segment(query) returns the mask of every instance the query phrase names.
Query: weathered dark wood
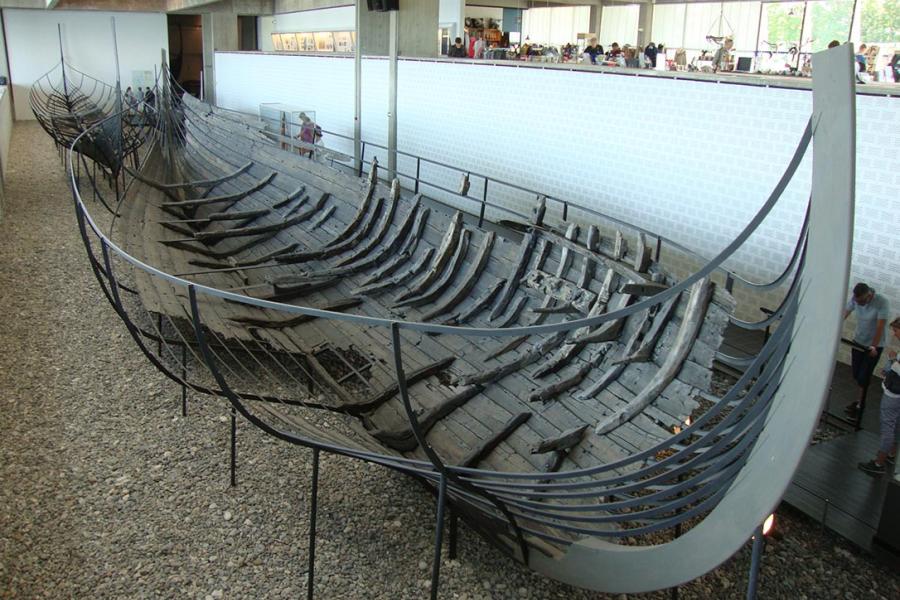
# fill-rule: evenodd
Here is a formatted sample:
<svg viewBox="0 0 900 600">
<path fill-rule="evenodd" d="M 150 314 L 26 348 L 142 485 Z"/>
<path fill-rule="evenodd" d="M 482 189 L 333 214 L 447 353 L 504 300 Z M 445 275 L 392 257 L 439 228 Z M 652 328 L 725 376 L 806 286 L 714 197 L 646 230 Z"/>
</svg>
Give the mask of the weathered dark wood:
<svg viewBox="0 0 900 600">
<path fill-rule="evenodd" d="M 505 285 L 506 280 L 499 280 L 494 285 L 489 288 L 480 296 L 475 301 L 470 308 L 457 315 L 452 317 L 445 322 L 447 324 L 464 324 L 491 305 L 497 297 Z"/>
<path fill-rule="evenodd" d="M 529 420 L 532 414 L 531 412 L 523 412 L 514 416 L 505 424 L 503 428 L 486 441 L 479 447 L 475 449 L 461 461 L 460 466 L 468 467 L 472 467 L 476 466 L 501 443 L 505 440 L 520 426 Z"/>
<path fill-rule="evenodd" d="M 162 206 L 169 208 L 185 209 L 189 209 L 216 204 L 228 203 L 233 204 L 260 190 L 267 185 L 276 177 L 276 173 L 273 172 L 259 180 L 247 190 L 231 194 L 204 198 L 164 202 Z"/>
<path fill-rule="evenodd" d="M 228 318 L 232 321 L 243 325 L 269 329 L 282 329 L 297 326 L 319 318 L 312 315 L 298 315 L 298 316 L 286 319 L 261 319 L 247 316 L 233 317 Z M 339 312 L 359 306 L 363 301 L 359 298 L 348 298 L 320 307 L 321 310 L 325 310 Z"/>
<path fill-rule="evenodd" d="M 500 328 L 505 328 L 510 326 L 517 320 L 528 303 L 529 299 L 527 296 L 519 296 L 514 302 L 512 307 L 503 318 L 496 322 L 495 327 Z"/>
<path fill-rule="evenodd" d="M 459 384 L 464 385 L 492 383 L 535 362 L 548 352 L 563 342 L 566 337 L 565 333 L 558 333 L 550 337 L 516 358 L 493 368 L 457 377 Z"/>
<path fill-rule="evenodd" d="M 580 366 L 575 373 L 556 382 L 545 386 L 531 393 L 528 398 L 529 402 L 541 401 L 545 403 L 553 399 L 564 392 L 580 384 L 585 378 L 602 360 L 608 350 L 609 346 L 602 346 L 589 361 Z"/>
<path fill-rule="evenodd" d="M 354 291 L 354 295 L 373 295 L 385 291 L 390 288 L 397 286 L 415 277 L 425 269 L 428 263 L 435 252 L 434 248 L 430 248 L 419 257 L 413 265 L 406 270 L 388 279 L 359 288 Z"/>
<path fill-rule="evenodd" d="M 416 307 L 431 303 L 437 299 L 450 285 L 461 267 L 468 250 L 470 231 L 464 230 L 454 255 L 449 264 L 440 277 L 431 287 L 431 288 L 417 296 L 411 297 L 393 306 L 393 308 L 408 306 Z"/>
<path fill-rule="evenodd" d="M 521 280 L 524 285 L 556 300 L 570 306 L 579 312 L 587 313 L 591 305 L 596 301 L 597 295 L 587 289 L 582 285 L 575 285 L 564 279 L 539 270 L 532 270 Z M 550 307 L 543 307 L 535 312 L 554 312 L 546 310 Z"/>
<path fill-rule="evenodd" d="M 374 411 L 399 393 L 399 384 L 394 382 L 373 396 L 360 402 L 349 403 L 342 407 L 342 411 L 355 416 Z M 413 371 L 406 373 L 407 387 L 445 370 L 456 360 L 453 356 L 440 359 Z"/>
<path fill-rule="evenodd" d="M 637 283 L 629 282 L 622 286 L 620 290 L 622 293 L 629 294 L 636 296 L 652 296 L 665 290 L 669 287 L 666 283 L 651 282 Z"/>
<path fill-rule="evenodd" d="M 336 209 L 336 206 L 332 205 L 321 215 L 311 224 L 311 228 L 315 230 L 322 226 L 334 213 Z"/>
<path fill-rule="evenodd" d="M 417 246 L 422 237 L 430 211 L 431 210 L 427 208 L 417 213 L 413 226 L 412 233 L 403 243 L 398 254 L 373 273 L 366 279 L 362 281 L 361 286 L 368 286 L 391 274 L 399 268 L 412 257 Z M 394 241 L 402 242 L 402 238 L 398 238 Z"/>
<path fill-rule="evenodd" d="M 623 407 L 596 425 L 595 432 L 600 436 L 631 420 L 656 398 L 676 376 L 690 352 L 692 344 L 702 326 L 713 285 L 708 276 L 692 285 L 687 306 L 673 346 L 655 375 L 640 392 Z"/>
<path fill-rule="evenodd" d="M 658 307 L 653 319 L 650 330 L 645 334 L 638 348 L 632 353 L 621 360 L 628 363 L 639 362 L 644 362 L 651 359 L 655 347 L 666 326 L 671 318 L 680 299 L 680 294 L 677 294 Z"/>
<path fill-rule="evenodd" d="M 651 262 L 651 249 L 646 243 L 646 237 L 643 232 L 639 232 L 637 238 L 638 236 L 637 246 L 635 250 L 634 263 L 633 267 L 637 272 L 642 273 L 646 272 Z"/>
<path fill-rule="evenodd" d="M 458 408 L 466 404 L 469 400 L 483 391 L 485 387 L 476 385 L 468 387 L 448 398 L 443 399 L 435 406 L 421 413 L 417 418 L 421 431 L 426 434 L 441 420 Z M 375 430 L 370 432 L 371 435 L 392 449 L 402 452 L 410 452 L 418 448 L 418 442 L 410 424 L 399 429 L 387 430 Z"/>
<path fill-rule="evenodd" d="M 378 229 L 375 234 L 369 242 L 347 257 L 336 264 L 338 268 L 347 266 L 362 260 L 383 241 L 393 223 L 397 208 L 398 200 L 391 200 L 391 207 L 382 219 Z M 384 246 L 385 253 L 380 253 L 379 257 L 392 252 L 401 241 L 408 235 L 420 206 L 420 201 L 418 197 L 394 235 Z"/>
<path fill-rule="evenodd" d="M 444 268 L 452 259 L 460 242 L 464 230 L 462 213 L 457 211 L 454 216 L 438 250 L 434 261 L 428 271 L 405 292 L 400 294 L 394 299 L 396 304 L 423 292 L 429 286 L 439 278 Z"/>
<path fill-rule="evenodd" d="M 587 423 L 567 430 L 555 437 L 542 440 L 539 444 L 532 449 L 532 454 L 538 454 L 555 451 L 566 450 L 570 449 L 579 443 L 590 426 Z"/>
<path fill-rule="evenodd" d="M 446 300 L 423 315 L 422 320 L 429 321 L 450 311 L 468 296 L 478 281 L 490 257 L 496 235 L 494 232 L 488 232 L 484 237 L 477 256 L 462 281 Z"/>
<path fill-rule="evenodd" d="M 506 283 L 499 297 L 490 314 L 490 320 L 494 320 L 504 312 L 518 287 L 519 282 L 526 270 L 532 253 L 538 237 L 532 232 L 528 232 L 522 241 L 520 247 L 519 252 L 514 262 L 515 266 L 510 277 L 506 279 Z"/>
</svg>

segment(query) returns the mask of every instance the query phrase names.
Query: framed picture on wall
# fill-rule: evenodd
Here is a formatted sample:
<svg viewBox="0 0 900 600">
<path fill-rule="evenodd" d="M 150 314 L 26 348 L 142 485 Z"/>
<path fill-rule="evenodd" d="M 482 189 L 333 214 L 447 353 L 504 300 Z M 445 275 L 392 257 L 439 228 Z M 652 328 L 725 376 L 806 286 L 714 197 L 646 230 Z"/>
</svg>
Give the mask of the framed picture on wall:
<svg viewBox="0 0 900 600">
<path fill-rule="evenodd" d="M 297 33 L 299 51 L 314 52 L 316 49 L 316 43 L 315 39 L 314 34 L 310 33 Z"/>
<path fill-rule="evenodd" d="M 296 34 L 292 33 L 283 33 L 281 35 L 284 51 L 292 52 L 296 52 L 298 49 Z"/>
<path fill-rule="evenodd" d="M 316 50 L 319 52 L 334 52 L 334 37 L 332 32 L 315 32 Z"/>
<path fill-rule="evenodd" d="M 346 31 L 334 33 L 334 48 L 336 52 L 344 52 L 348 53 L 353 51 L 353 40 L 350 32 Z"/>
<path fill-rule="evenodd" d="M 283 51 L 284 49 L 281 37 L 281 34 L 277 33 L 273 33 L 271 36 L 273 46 L 276 51 Z"/>
</svg>

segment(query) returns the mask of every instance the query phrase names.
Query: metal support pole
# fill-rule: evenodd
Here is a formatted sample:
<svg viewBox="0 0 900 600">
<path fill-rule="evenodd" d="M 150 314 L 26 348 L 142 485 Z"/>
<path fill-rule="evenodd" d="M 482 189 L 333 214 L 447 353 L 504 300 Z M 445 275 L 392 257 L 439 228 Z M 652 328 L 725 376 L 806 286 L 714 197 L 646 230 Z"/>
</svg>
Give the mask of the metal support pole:
<svg viewBox="0 0 900 600">
<path fill-rule="evenodd" d="M 443 534 L 443 522 L 446 499 L 446 489 L 447 483 L 446 476 L 442 472 L 439 485 L 437 510 L 435 539 L 431 589 L 431 600 L 437 600 L 440 574 L 441 553 Z"/>
<path fill-rule="evenodd" d="M 397 169 L 397 111 L 398 77 L 399 25 L 398 19 L 399 11 L 394 10 L 389 12 L 389 96 L 388 119 L 388 181 L 392 181 L 396 177 Z"/>
<path fill-rule="evenodd" d="M 313 464 L 310 509 L 309 542 L 307 579 L 307 599 L 312 600 L 314 592 L 314 576 L 316 533 L 317 499 L 318 491 L 319 463 L 319 448 L 313 448 Z"/>
<path fill-rule="evenodd" d="M 569 208 L 568 204 L 569 203 L 564 201 L 563 203 L 562 222 L 566 222 L 568 218 L 568 208 Z"/>
<path fill-rule="evenodd" d="M 458 514 L 451 508 L 449 512 L 449 542 L 448 555 L 451 560 L 455 560 L 457 557 L 458 535 Z"/>
<path fill-rule="evenodd" d="M 364 162 L 365 148 L 365 144 L 363 141 L 361 144 L 360 161 L 358 167 L 357 174 L 360 178 L 363 174 Z"/>
<path fill-rule="evenodd" d="M 855 24 L 858 0 L 854 0 L 852 9 L 851 14 L 851 18 L 848 30 L 847 38 L 847 42 L 852 42 L 852 36 L 853 28 Z"/>
<path fill-rule="evenodd" d="M 755 600 L 757 595 L 758 579 L 759 569 L 764 542 L 764 538 L 762 524 L 757 528 L 753 538 L 753 542 L 749 577 L 746 600 Z"/>
<path fill-rule="evenodd" d="M 482 200 L 479 215 L 478 227 L 482 227 L 484 219 L 485 214 L 489 180 L 485 177 L 484 182 Z"/>
<path fill-rule="evenodd" d="M 362 172 L 362 162 L 363 158 L 361 144 L 361 120 L 362 100 L 361 85 L 362 71 L 361 62 L 362 58 L 361 41 L 361 0 L 356 0 L 355 7 L 355 23 L 356 39 L 354 59 L 354 133 L 353 141 L 354 155 L 354 164 L 361 176 Z"/>
<path fill-rule="evenodd" d="M 416 157 L 416 167 L 415 186 L 415 190 L 414 188 L 415 193 L 419 193 L 420 181 L 421 157 Z"/>
<path fill-rule="evenodd" d="M 187 347 L 186 343 L 182 343 L 182 350 L 181 360 L 182 372 L 182 381 L 186 380 Z M 182 416 L 187 417 L 187 387 L 185 383 L 182 383 Z"/>
<path fill-rule="evenodd" d="M 232 405 L 231 412 L 231 440 L 230 473 L 230 483 L 231 487 L 236 487 L 236 417 L 237 415 L 236 410 Z"/>
</svg>

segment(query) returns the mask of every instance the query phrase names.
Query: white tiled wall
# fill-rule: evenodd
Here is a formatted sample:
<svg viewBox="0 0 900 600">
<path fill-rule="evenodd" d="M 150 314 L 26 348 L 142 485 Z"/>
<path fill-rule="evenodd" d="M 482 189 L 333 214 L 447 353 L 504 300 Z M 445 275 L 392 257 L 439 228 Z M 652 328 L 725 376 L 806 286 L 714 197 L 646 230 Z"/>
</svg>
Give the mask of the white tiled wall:
<svg viewBox="0 0 900 600">
<path fill-rule="evenodd" d="M 659 233 L 710 257 L 727 245 L 759 209 L 789 160 L 811 112 L 811 93 L 804 91 L 582 72 L 467 64 L 401 61 L 399 74 L 398 143 L 400 149 L 585 205 Z M 887 295 L 900 315 L 900 234 L 900 112 L 900 99 L 858 95 L 857 211 L 852 280 L 865 280 Z M 341 58 L 220 53 L 216 55 L 217 97 L 224 107 L 255 113 L 260 102 L 283 102 L 314 109 L 323 128 L 353 135 L 353 61 Z M 730 264 L 750 280 L 767 281 L 780 273 L 796 240 L 809 191 L 811 159 L 807 157 L 774 213 Z M 384 144 L 387 131 L 387 61 L 372 59 L 363 61 L 363 139 Z M 447 188 L 457 188 L 458 178 L 445 170 L 431 169 Z M 508 193 L 503 201 L 521 206 L 524 194 Z M 471 194 L 481 194 L 481 180 L 473 177 Z"/>
</svg>

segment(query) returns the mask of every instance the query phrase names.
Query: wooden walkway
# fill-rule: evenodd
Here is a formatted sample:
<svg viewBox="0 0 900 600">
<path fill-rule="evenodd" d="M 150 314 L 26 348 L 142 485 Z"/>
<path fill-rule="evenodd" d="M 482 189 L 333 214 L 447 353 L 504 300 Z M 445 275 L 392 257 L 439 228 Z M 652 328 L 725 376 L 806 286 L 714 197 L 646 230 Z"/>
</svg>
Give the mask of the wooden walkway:
<svg viewBox="0 0 900 600">
<path fill-rule="evenodd" d="M 878 440 L 881 379 L 873 376 L 859 432 L 855 430 L 855 422 L 848 419 L 843 411 L 844 407 L 855 400 L 858 392 L 848 364 L 836 363 L 831 389 L 822 418 L 830 424 L 846 430 L 845 435 L 809 447 L 783 500 L 843 537 L 868 551 L 881 550 L 879 546 L 873 544 L 873 536 L 877 531 L 888 484 L 888 477 L 872 477 L 859 470 L 856 464 L 873 459 L 878 449 Z M 762 332 L 749 332 L 731 327 L 726 332 L 723 351 L 736 356 L 745 356 L 755 352 L 761 347 L 763 340 Z"/>
</svg>

